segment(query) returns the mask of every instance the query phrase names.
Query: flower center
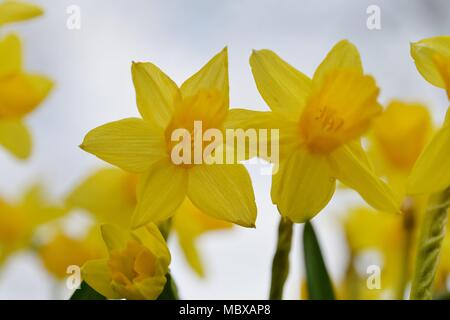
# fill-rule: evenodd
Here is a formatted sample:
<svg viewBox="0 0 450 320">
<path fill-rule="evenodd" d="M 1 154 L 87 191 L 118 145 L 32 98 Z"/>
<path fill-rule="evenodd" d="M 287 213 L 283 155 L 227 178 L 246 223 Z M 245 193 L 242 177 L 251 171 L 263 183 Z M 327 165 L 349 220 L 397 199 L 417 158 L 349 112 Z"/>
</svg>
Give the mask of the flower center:
<svg viewBox="0 0 450 320">
<path fill-rule="evenodd" d="M 111 251 L 108 265 L 111 271 L 113 281 L 122 286 L 131 288 L 136 280 L 138 282 L 155 275 L 156 267 L 156 258 L 151 251 L 137 241 L 130 240 L 124 250 L 120 251 Z"/>
<path fill-rule="evenodd" d="M 376 100 L 378 95 L 378 90 L 372 77 L 363 75 L 357 72 L 349 70 L 339 70 L 330 72 L 321 84 L 312 94 L 301 116 L 299 124 L 301 138 L 305 145 L 314 153 L 327 153 L 331 152 L 336 148 L 345 143 L 360 136 L 369 126 L 371 120 L 381 109 Z"/>
<path fill-rule="evenodd" d="M 203 163 L 204 159 L 203 151 L 207 145 L 212 141 L 205 141 L 203 134 L 207 129 L 216 129 L 220 130 L 225 119 L 228 109 L 223 96 L 218 91 L 212 90 L 201 90 L 196 95 L 184 98 L 177 107 L 171 121 L 165 131 L 166 144 L 168 153 L 174 163 L 186 167 L 190 167 L 195 164 Z M 174 157 L 179 158 L 175 161 Z"/>
</svg>

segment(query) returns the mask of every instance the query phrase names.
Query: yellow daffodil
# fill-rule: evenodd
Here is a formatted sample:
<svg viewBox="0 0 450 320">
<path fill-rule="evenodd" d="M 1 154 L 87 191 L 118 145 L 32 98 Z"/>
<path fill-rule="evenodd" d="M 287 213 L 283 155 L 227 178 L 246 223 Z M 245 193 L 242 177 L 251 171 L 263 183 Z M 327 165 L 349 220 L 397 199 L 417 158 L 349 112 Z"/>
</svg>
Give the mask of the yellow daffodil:
<svg viewBox="0 0 450 320">
<path fill-rule="evenodd" d="M 0 261 L 4 260 L 12 252 L 23 249 L 30 245 L 36 228 L 46 223 L 63 215 L 66 211 L 62 208 L 50 205 L 44 201 L 42 190 L 38 187 L 33 187 L 26 193 L 21 201 L 17 204 L 12 204 L 0 199 Z"/>
<path fill-rule="evenodd" d="M 42 75 L 26 73 L 22 69 L 22 57 L 20 39 L 15 35 L 11 34 L 0 40 L 0 144 L 11 152 L 12 154 L 21 159 L 25 159 L 30 155 L 31 149 L 31 137 L 23 121 L 24 117 L 31 112 L 43 101 L 50 91 L 53 85 L 51 81 Z"/>
<path fill-rule="evenodd" d="M 38 251 L 39 256 L 44 266 L 49 273 L 60 279 L 65 279 L 68 275 L 68 267 L 73 265 L 81 267 L 86 261 L 102 258 L 107 256 L 106 248 L 99 234 L 99 231 L 97 227 L 93 227 L 83 238 L 74 238 L 67 235 L 59 230 L 51 240 L 39 246 Z"/>
<path fill-rule="evenodd" d="M 132 72 L 136 93 L 138 110 L 144 119 L 129 118 L 101 126 L 89 132 L 82 143 L 81 148 L 108 162 L 140 176 L 137 195 L 138 204 L 131 223 L 133 228 L 145 225 L 149 222 L 161 222 L 172 216 L 187 197 L 200 210 L 211 217 L 249 227 L 255 227 L 256 207 L 250 177 L 242 164 L 196 164 L 195 160 L 190 164 L 174 164 L 171 155 L 175 144 L 170 137 L 176 129 L 184 129 L 196 136 L 194 129 L 194 121 L 201 121 L 204 129 L 222 129 L 229 113 L 228 63 L 227 52 L 225 48 L 179 88 L 173 81 L 152 63 L 133 63 Z"/>
<path fill-rule="evenodd" d="M 400 195 L 405 195 L 407 178 L 420 154 L 428 141 L 432 131 L 432 124 L 430 115 L 428 109 L 423 105 L 416 103 L 407 103 L 395 100 L 388 104 L 384 112 L 374 121 L 372 138 L 371 155 L 374 160 L 374 164 L 380 175 L 386 176 L 391 187 Z"/>
<path fill-rule="evenodd" d="M 111 299 L 141 299 L 154 300 L 160 295 L 164 288 L 171 258 L 170 253 L 162 236 L 156 225 L 150 224 L 132 231 L 125 230 L 113 225 L 105 225 L 101 227 L 102 236 L 109 252 L 109 257 L 105 259 L 87 261 L 82 268 L 83 279 L 93 288 L 104 296 Z"/>
<path fill-rule="evenodd" d="M 131 221 L 131 217 L 137 202 L 136 198 L 137 176 L 115 168 L 106 168 L 98 171 L 91 175 L 84 181 L 68 196 L 67 201 L 69 207 L 74 208 L 82 208 L 93 214 L 97 222 L 115 224 L 119 226 L 129 226 Z M 204 276 L 204 268 L 196 244 L 196 240 L 205 233 L 216 230 L 222 230 L 231 228 L 232 224 L 226 222 L 211 218 L 202 212 L 196 207 L 186 198 L 175 214 L 172 223 L 173 230 L 176 234 L 182 250 L 185 256 L 187 261 L 194 271 L 200 276 Z"/>
<path fill-rule="evenodd" d="M 411 44 L 411 55 L 414 60 L 418 70 L 427 81 L 435 86 L 446 89 L 449 100 L 450 98 L 450 36 L 446 35 L 447 36 L 439 36 L 425 39 Z"/>
<path fill-rule="evenodd" d="M 43 12 L 41 8 L 35 5 L 28 3 L 20 1 L 11 0 L 7 0 L 0 3 L 0 26 L 10 23 L 17 22 L 30 19 L 39 16 L 43 14 Z"/>
<path fill-rule="evenodd" d="M 398 211 L 398 206 L 389 188 L 375 175 L 371 165 L 359 143 L 359 138 L 369 127 L 373 118 L 381 112 L 381 106 L 377 103 L 378 89 L 373 78 L 363 74 L 359 53 L 355 47 L 347 41 L 342 41 L 335 45 L 316 71 L 312 80 L 285 62 L 273 52 L 268 50 L 254 51 L 250 59 L 252 70 L 259 92 L 271 109 L 271 113 L 244 111 L 241 117 L 249 119 L 245 127 L 266 126 L 280 129 L 280 168 L 273 178 L 271 195 L 281 214 L 294 222 L 303 222 L 315 216 L 330 200 L 335 190 L 336 178 L 359 193 L 373 207 L 386 211 Z"/>
</svg>

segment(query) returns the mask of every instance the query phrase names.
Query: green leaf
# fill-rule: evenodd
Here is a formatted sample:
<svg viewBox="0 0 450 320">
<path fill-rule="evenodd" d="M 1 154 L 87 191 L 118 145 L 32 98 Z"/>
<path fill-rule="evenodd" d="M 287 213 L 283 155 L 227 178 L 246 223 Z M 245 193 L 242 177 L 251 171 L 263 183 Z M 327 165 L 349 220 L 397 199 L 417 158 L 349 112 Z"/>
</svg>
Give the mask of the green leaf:
<svg viewBox="0 0 450 320">
<path fill-rule="evenodd" d="M 79 289 L 75 290 L 75 291 L 71 297 L 70 300 L 106 300 L 106 298 L 91 287 L 84 281 L 81 284 Z"/>
<path fill-rule="evenodd" d="M 315 232 L 311 223 L 307 220 L 303 232 L 303 237 L 304 259 L 307 278 L 308 298 L 312 300 L 334 300 L 335 298 L 332 286 L 322 255 L 318 241 Z"/>
<path fill-rule="evenodd" d="M 170 274 L 171 273 L 167 273 L 166 278 L 167 280 L 164 288 L 157 300 L 179 300 L 178 291 L 177 287 L 175 282 Z"/>
</svg>

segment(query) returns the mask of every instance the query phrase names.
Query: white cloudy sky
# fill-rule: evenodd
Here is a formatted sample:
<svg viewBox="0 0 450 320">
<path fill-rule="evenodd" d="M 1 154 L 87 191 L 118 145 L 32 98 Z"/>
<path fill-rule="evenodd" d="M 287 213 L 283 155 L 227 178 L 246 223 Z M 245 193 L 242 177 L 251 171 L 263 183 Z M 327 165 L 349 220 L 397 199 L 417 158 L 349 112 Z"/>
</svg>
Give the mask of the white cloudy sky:
<svg viewBox="0 0 450 320">
<path fill-rule="evenodd" d="M 226 1 L 138 0 L 36 0 L 46 11 L 45 17 L 7 28 L 20 33 L 23 39 L 27 69 L 47 74 L 58 84 L 49 99 L 28 120 L 33 132 L 35 143 L 33 156 L 28 162 L 18 163 L 4 152 L 0 152 L 0 194 L 13 197 L 26 185 L 35 180 L 43 180 L 54 197 L 62 196 L 92 170 L 103 165 L 100 161 L 77 148 L 87 131 L 106 122 L 137 115 L 130 73 L 131 60 L 154 62 L 179 84 L 227 44 L 229 51 L 231 105 L 262 110 L 268 109 L 256 90 L 247 59 L 253 49 L 270 48 L 309 76 L 334 43 L 345 37 L 355 43 L 360 50 L 366 71 L 376 77 L 381 88 L 381 102 L 385 103 L 393 98 L 424 102 L 432 109 L 436 122 L 442 120 L 447 101 L 443 92 L 426 83 L 418 74 L 409 55 L 409 42 L 440 34 L 450 34 L 450 2 L 443 0 L 428 1 L 330 0 L 317 1 L 233 0 Z M 235 229 L 231 234 L 216 234 L 204 237 L 199 243 L 207 264 L 208 278 L 200 280 L 187 268 L 174 243 L 172 269 L 183 298 L 267 298 L 271 258 L 274 248 L 278 214 L 269 199 L 270 177 L 260 175 L 257 167 L 250 167 L 259 211 L 256 230 Z M 54 286 L 48 284 L 48 278 L 32 255 L 22 254 L 13 258 L 0 274 L 0 298 L 56 298 Z M 333 277 L 340 278 L 347 253 L 341 247 L 343 239 L 335 216 L 345 211 L 345 206 L 360 200 L 351 194 L 337 196 L 314 221 Z M 299 251 L 300 228 L 296 228 L 291 273 L 285 292 L 287 298 L 297 298 L 303 268 Z M 371 3 L 381 8 L 381 30 L 371 31 L 366 28 L 366 9 Z M 66 8 L 77 4 L 81 10 L 81 30 L 68 30 Z M 58 296 L 69 294 L 62 289 Z"/>
</svg>

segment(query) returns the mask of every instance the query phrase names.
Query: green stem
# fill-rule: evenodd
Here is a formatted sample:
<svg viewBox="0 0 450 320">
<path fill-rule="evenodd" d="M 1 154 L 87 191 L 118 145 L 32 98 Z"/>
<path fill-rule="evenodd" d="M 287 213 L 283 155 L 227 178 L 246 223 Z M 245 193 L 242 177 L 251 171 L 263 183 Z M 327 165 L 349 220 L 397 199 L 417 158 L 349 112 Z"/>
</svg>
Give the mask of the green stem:
<svg viewBox="0 0 450 320">
<path fill-rule="evenodd" d="M 447 220 L 447 213 L 450 203 L 450 187 L 444 191 L 436 194 L 431 197 L 429 204 L 422 221 L 417 251 L 417 255 L 413 277 L 410 299 L 415 300 L 428 300 L 432 299 L 432 290 L 440 255 L 442 241 L 445 236 Z"/>
<path fill-rule="evenodd" d="M 289 271 L 289 256 L 291 248 L 292 237 L 293 227 L 293 223 L 287 219 L 281 218 L 279 225 L 278 232 L 278 238 L 276 251 L 274 257 L 273 256 L 271 285 L 269 299 L 274 300 L 281 300 L 282 298 L 284 285 L 288 275 Z"/>
</svg>

